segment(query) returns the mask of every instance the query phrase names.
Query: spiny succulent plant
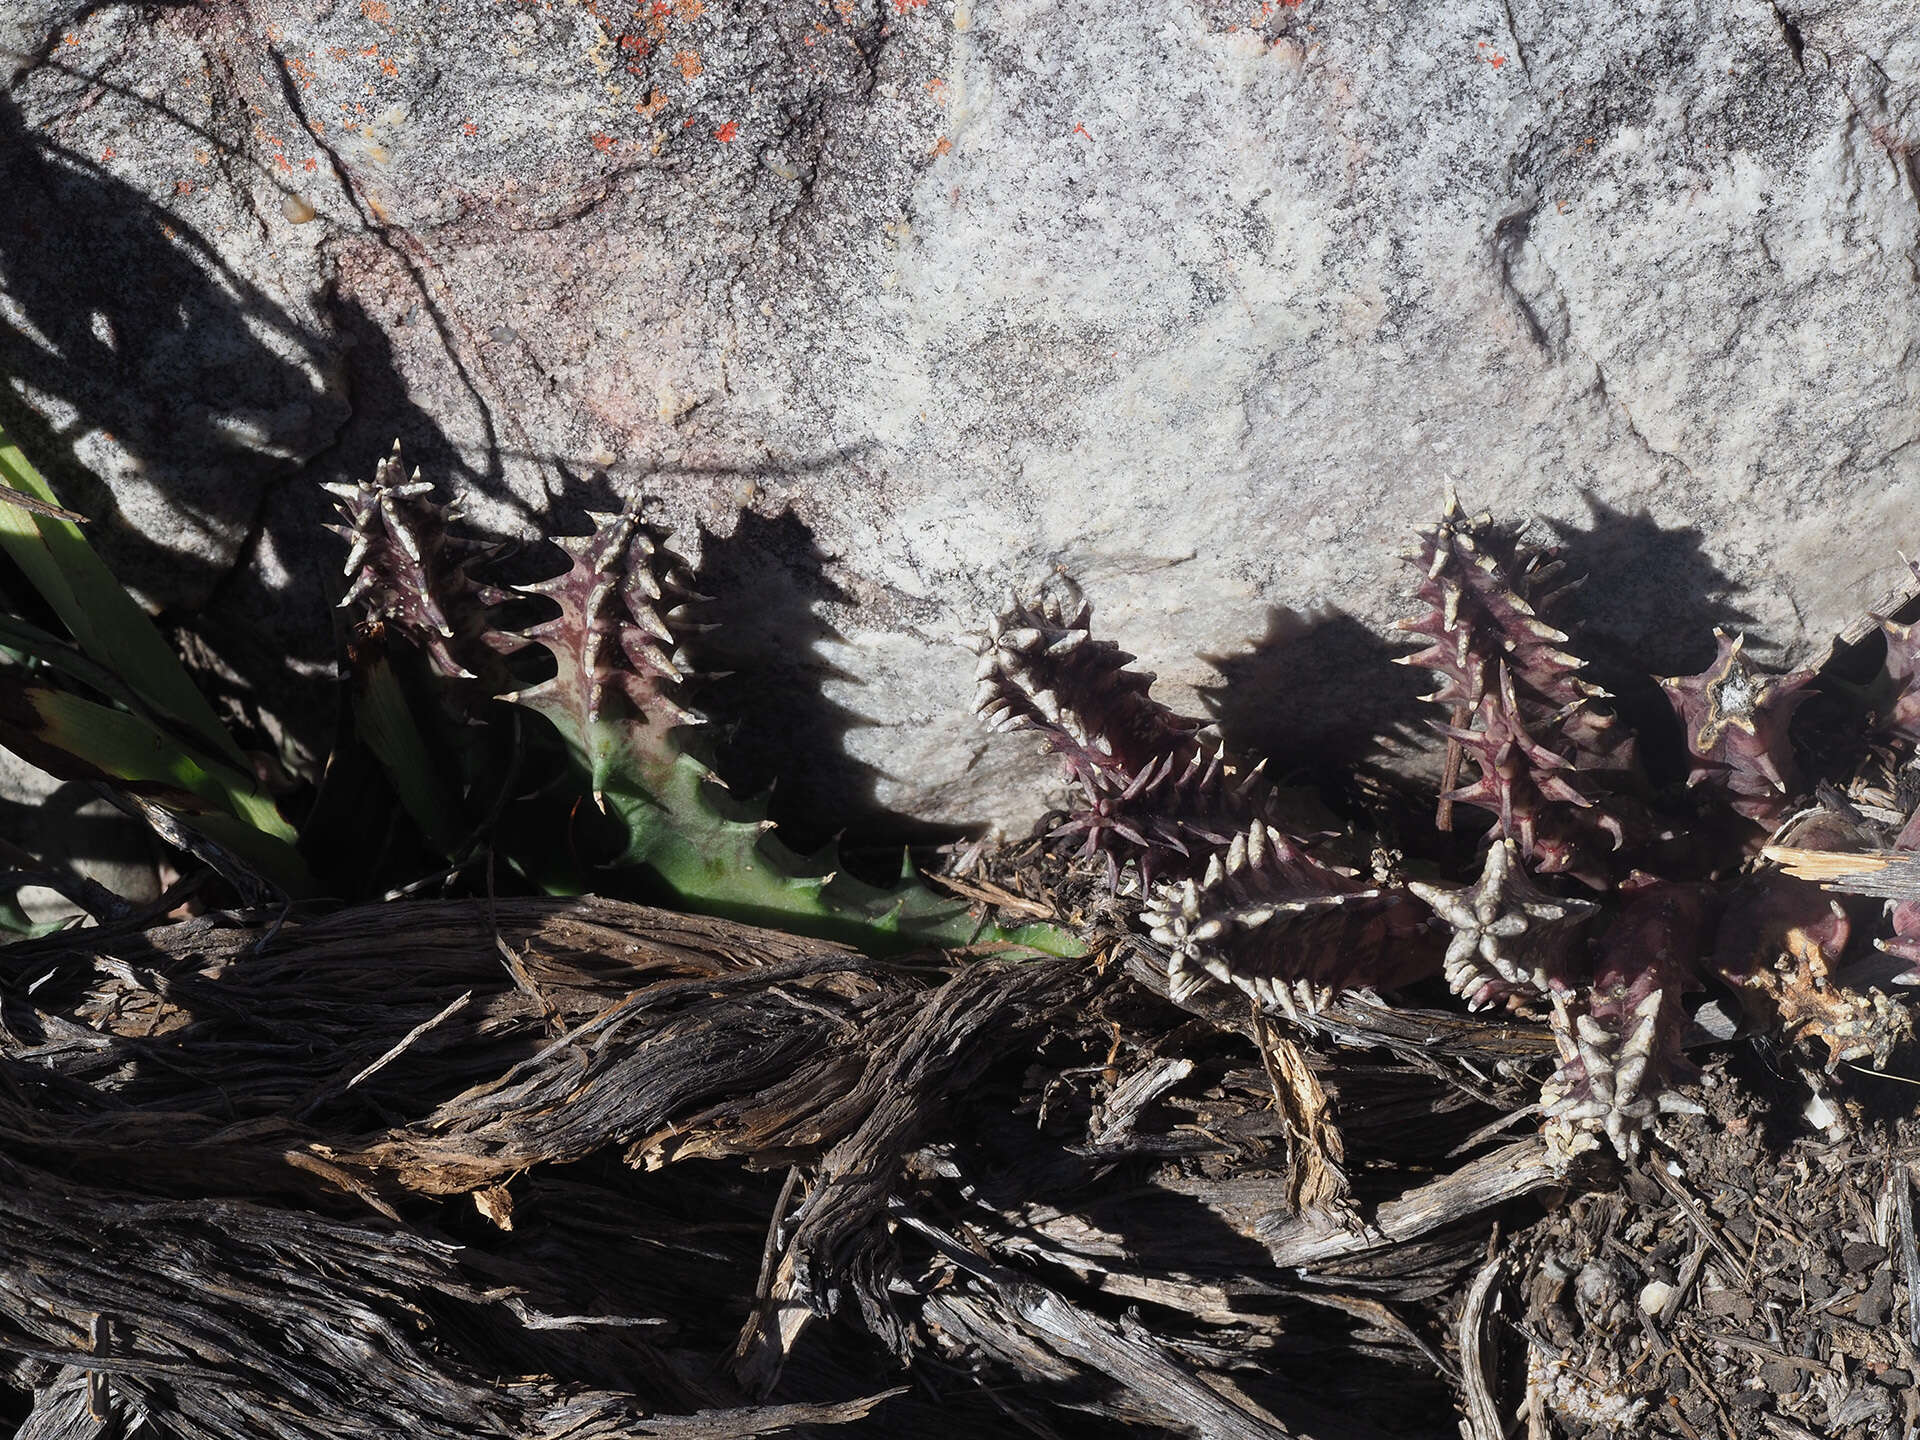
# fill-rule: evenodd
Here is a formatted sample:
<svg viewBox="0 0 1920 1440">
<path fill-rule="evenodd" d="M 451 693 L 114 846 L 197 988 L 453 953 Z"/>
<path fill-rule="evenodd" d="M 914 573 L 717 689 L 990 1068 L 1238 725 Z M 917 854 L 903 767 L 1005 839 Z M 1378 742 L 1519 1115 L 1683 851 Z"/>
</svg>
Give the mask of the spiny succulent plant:
<svg viewBox="0 0 1920 1440">
<path fill-rule="evenodd" d="M 1671 1087 L 1691 1073 L 1680 1047 L 1687 1016 L 1681 1004 L 1685 990 L 1698 987 L 1698 959 L 1709 930 L 1710 903 L 1701 886 L 1651 881 L 1631 894 L 1601 941 L 1589 980 L 1576 1000 L 1556 995 L 1554 1033 L 1561 1064 L 1541 1092 L 1546 1136 L 1563 1154 L 1574 1155 L 1596 1146 L 1603 1135 L 1624 1160 L 1637 1156 L 1645 1130 L 1658 1113 L 1698 1111 L 1699 1107 Z"/>
<path fill-rule="evenodd" d="M 1546 619 L 1570 587 L 1560 562 L 1524 545 L 1485 513 L 1468 518 L 1449 485 L 1442 521 L 1423 535 L 1421 549 L 1408 559 L 1422 572 L 1416 595 L 1426 610 L 1398 627 L 1429 642 L 1402 662 L 1431 670 L 1439 683 L 1428 698 L 1448 712 L 1437 728 L 1477 770 L 1476 779 L 1443 795 L 1444 804 L 1468 804 L 1494 813 L 1496 834 L 1515 841 L 1530 864 L 1544 873 L 1567 873 L 1599 889 L 1608 883 L 1608 857 L 1627 841 L 1629 808 L 1617 798 L 1618 778 L 1633 769 L 1633 741 L 1602 706 L 1609 696 L 1580 675 L 1586 662 L 1566 648 L 1569 637 Z"/>
<path fill-rule="evenodd" d="M 1226 756 L 1218 734 L 1197 719 L 1179 716 L 1149 696 L 1154 676 L 1130 668 L 1135 656 L 1091 635 L 1091 607 L 1075 588 L 1023 600 L 1017 596 L 976 641 L 976 712 L 995 730 L 1037 732 L 1060 760 L 1074 790 L 1072 809 L 1053 835 L 1082 837 L 1082 854 L 1105 856 L 1110 884 L 1119 885 L 1122 865 L 1131 862 L 1142 888 L 1160 877 L 1200 875 L 1212 853 L 1242 835 L 1253 820 L 1274 818 L 1273 792 L 1260 766 L 1238 767 Z"/>
<path fill-rule="evenodd" d="M 1581 930 L 1601 909 L 1595 901 L 1555 896 L 1540 888 L 1525 872 L 1516 842 L 1502 838 L 1489 845 L 1480 878 L 1473 886 L 1455 888 L 1410 881 L 1408 887 L 1453 932 L 1442 969 L 1450 988 L 1476 1010 L 1503 1003 L 1514 1010 L 1529 1011 L 1533 1002 L 1568 996 L 1585 969 Z"/>
<path fill-rule="evenodd" d="M 1754 670 L 1744 656 L 1744 637 L 1714 630 L 1718 653 L 1709 669 L 1694 675 L 1660 680 L 1684 728 L 1690 759 L 1689 786 L 1708 784 L 1720 792 L 1735 811 L 1771 831 L 1778 824 L 1798 786 L 1788 731 L 1793 715 L 1808 698 L 1815 671 L 1772 677 Z"/>
<path fill-rule="evenodd" d="M 343 569 L 349 585 L 340 603 L 366 625 L 393 628 L 419 650 L 441 676 L 451 681 L 478 682 L 482 693 L 493 693 L 511 683 L 500 663 L 501 645 L 488 642 L 487 608 L 508 598 L 504 591 L 475 582 L 468 569 L 497 555 L 499 548 L 462 537 L 450 531 L 459 511 L 428 502 L 434 486 L 416 471 L 407 479 L 398 440 L 389 456 L 378 464 L 371 481 L 325 486 L 335 500 L 342 523 L 326 526 L 350 547 Z"/>
<path fill-rule="evenodd" d="M 1140 923 L 1165 950 L 1176 998 L 1218 980 L 1292 1014 L 1343 990 L 1401 986 L 1438 970 L 1470 1007 L 1546 1013 L 1561 1060 L 1542 1090 L 1546 1134 L 1565 1157 L 1605 1144 L 1631 1158 L 1657 1114 L 1693 1108 L 1675 1087 L 1691 1073 L 1682 1051 L 1687 995 L 1715 982 L 1735 988 L 1754 1022 L 1827 1044 L 1830 1061 L 1886 1058 L 1913 1030 L 1903 1008 L 1878 991 L 1856 992 L 1837 979 L 1850 917 L 1815 886 L 1777 874 L 1742 885 L 1723 881 L 1781 821 L 1800 788 L 1788 728 L 1816 678 L 1811 672 L 1769 677 L 1748 665 L 1741 640 L 1717 633 L 1717 660 L 1701 674 L 1662 681 L 1684 730 L 1691 793 L 1715 799 L 1704 808 L 1653 790 L 1636 762 L 1637 737 L 1609 711 L 1570 634 L 1552 623 L 1557 600 L 1571 587 L 1560 564 L 1484 514 L 1468 518 L 1449 489 L 1443 516 L 1415 554 L 1423 612 L 1400 627 L 1424 642 L 1405 662 L 1432 670 L 1445 719 L 1434 726 L 1473 773 L 1444 787 L 1441 806 L 1472 806 L 1492 816 L 1476 881 L 1365 879 L 1324 855 L 1320 837 L 1289 831 L 1266 789 L 1199 786 L 1211 774 L 1262 775 L 1261 766 L 1230 762 L 1212 732 L 1157 705 L 1128 654 L 1093 638 L 1085 599 L 1016 601 L 980 642 L 978 710 L 999 728 L 1036 731 L 1062 759 L 1076 798 L 1056 836 L 1081 835 L 1140 904 Z M 1920 900 L 1902 899 L 1883 947 L 1920 969 Z M 1888 627 L 1897 716 L 1920 682 L 1907 631 Z M 1752 824 L 1734 838 L 1711 814 L 1721 804 Z M 1900 840 L 1920 849 L 1919 818 Z"/>
<path fill-rule="evenodd" d="M 616 837 L 598 868 L 601 877 L 648 873 L 688 907 L 878 948 L 1003 943 L 1077 954 L 1080 944 L 1057 928 L 1040 923 L 1006 931 L 987 923 L 964 902 L 934 893 L 905 860 L 898 884 L 876 887 L 842 872 L 831 850 L 803 858 L 780 843 L 761 803 L 736 803 L 686 741 L 702 720 L 685 695 L 692 678 L 681 642 L 697 625 L 689 609 L 700 601 L 688 572 L 644 517 L 644 501 L 636 495 L 618 514 L 594 515 L 593 534 L 555 541 L 569 558 L 564 573 L 518 590 L 476 584 L 464 572 L 477 548 L 449 534 L 448 514 L 420 481 L 402 482 L 397 452 L 366 487 L 346 487 L 340 503 L 350 550 L 347 601 L 364 619 L 419 648 L 440 678 L 472 685 L 550 721 L 580 781 L 578 799 L 608 818 Z M 524 661 L 531 646 L 546 650 L 556 666 L 551 678 L 516 689 L 500 657 Z M 496 608 L 506 600 L 544 600 L 558 612 L 517 630 L 503 628 Z M 545 856 L 517 857 L 535 878 L 548 873 Z"/>
<path fill-rule="evenodd" d="M 1363 972 L 1371 985 L 1393 986 L 1432 972 L 1431 946 L 1422 944 L 1419 910 L 1397 886 L 1367 885 L 1348 870 L 1325 864 L 1267 822 L 1255 820 L 1224 849 L 1212 853 L 1203 877 L 1160 884 L 1143 906 L 1141 922 L 1170 953 L 1169 981 L 1176 999 L 1188 996 L 1209 977 L 1236 986 L 1294 1016 L 1298 1008 L 1318 1009 Z"/>
</svg>

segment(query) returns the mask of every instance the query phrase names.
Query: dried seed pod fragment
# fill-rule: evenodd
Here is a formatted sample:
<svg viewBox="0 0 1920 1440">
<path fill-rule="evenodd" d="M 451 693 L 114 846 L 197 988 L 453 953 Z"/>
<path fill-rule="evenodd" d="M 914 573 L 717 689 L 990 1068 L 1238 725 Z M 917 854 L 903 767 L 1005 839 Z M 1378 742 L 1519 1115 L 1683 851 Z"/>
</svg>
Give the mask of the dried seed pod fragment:
<svg viewBox="0 0 1920 1440">
<path fill-rule="evenodd" d="M 1816 885 L 1775 871 L 1748 882 L 1730 898 L 1716 938 L 1711 968 L 1791 1040 L 1814 1039 L 1825 1044 L 1829 1074 L 1845 1061 L 1866 1060 L 1883 1070 L 1896 1046 L 1913 1037 L 1913 1021 L 1906 1009 L 1875 988 L 1862 993 L 1839 983 L 1833 976 L 1852 934 L 1851 920 L 1840 904 Z"/>
<path fill-rule="evenodd" d="M 1479 880 L 1472 887 L 1452 888 L 1410 882 L 1407 888 L 1426 903 L 1453 931 L 1442 970 L 1451 989 L 1477 1011 L 1501 1002 L 1520 1010 L 1530 1001 L 1569 990 L 1577 967 L 1575 955 L 1579 929 L 1600 909 L 1594 902 L 1550 896 L 1526 875 L 1516 842 L 1498 838 L 1489 848 Z"/>
</svg>

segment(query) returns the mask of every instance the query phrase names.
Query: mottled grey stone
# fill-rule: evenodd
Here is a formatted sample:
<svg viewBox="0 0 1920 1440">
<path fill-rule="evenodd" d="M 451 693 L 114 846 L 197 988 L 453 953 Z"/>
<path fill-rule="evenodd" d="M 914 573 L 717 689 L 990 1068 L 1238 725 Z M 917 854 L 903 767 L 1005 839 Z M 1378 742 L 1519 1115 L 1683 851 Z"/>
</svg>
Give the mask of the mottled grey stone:
<svg viewBox="0 0 1920 1440">
<path fill-rule="evenodd" d="M 1214 3 L 1036 5 L 1015 0 L 585 4 L 556 0 L 249 0 L 215 9 L 38 7 L 10 22 L 26 54 L 5 103 L 0 170 L 33 170 L 32 239 L 4 251 L 9 368 L 51 445 L 102 474 L 143 593 L 234 631 L 263 617 L 278 648 L 311 667 L 327 655 L 316 483 L 364 473 L 396 435 L 488 525 L 522 533 L 569 524 L 593 495 L 644 485 L 690 540 L 790 506 L 825 559 L 826 577 L 781 591 L 833 631 L 814 646 L 850 754 L 878 769 L 877 802 L 925 820 L 1027 822 L 1040 805 L 1027 746 L 984 736 L 966 715 L 971 657 L 949 643 L 1020 586 L 1063 568 L 1087 588 L 1101 626 L 1164 676 L 1176 701 L 1207 689 L 1242 735 L 1281 748 L 1409 724 L 1409 676 L 1378 664 L 1409 587 L 1396 557 L 1454 479 L 1467 503 L 1533 517 L 1594 575 L 1579 602 L 1586 643 L 1615 667 L 1669 672 L 1707 659 L 1712 622 L 1739 624 L 1801 661 L 1897 581 L 1920 486 L 1916 359 L 1920 35 L 1905 4 Z M 825 763 L 788 779 L 823 812 L 849 806 L 856 772 Z M 79 264 L 102 296 L 71 304 Z"/>
</svg>

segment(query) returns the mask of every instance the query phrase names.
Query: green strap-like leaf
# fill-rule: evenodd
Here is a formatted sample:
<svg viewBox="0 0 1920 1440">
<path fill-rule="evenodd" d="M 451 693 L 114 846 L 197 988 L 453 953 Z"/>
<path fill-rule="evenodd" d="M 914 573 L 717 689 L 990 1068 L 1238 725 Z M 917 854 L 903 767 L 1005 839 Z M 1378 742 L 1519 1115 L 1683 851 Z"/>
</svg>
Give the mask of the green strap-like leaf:
<svg viewBox="0 0 1920 1440">
<path fill-rule="evenodd" d="M 379 761 L 402 804 L 430 844 L 448 859 L 454 859 L 469 838 L 469 829 L 459 804 L 442 778 L 418 726 L 399 679 L 386 655 L 370 652 L 357 657 L 352 679 L 354 724 L 358 735 Z"/>
<path fill-rule="evenodd" d="M 33 764 L 62 779 L 100 779 L 148 795 L 153 801 L 218 829 L 220 843 L 293 895 L 308 894 L 313 883 L 293 845 L 294 832 L 252 777 L 212 759 L 192 754 L 181 742 L 146 719 L 35 683 L 0 687 L 0 742 Z"/>
<path fill-rule="evenodd" d="M 151 710 L 184 728 L 200 748 L 244 770 L 246 759 L 151 620 L 115 579 L 73 522 L 0 502 L 0 544 L 60 618 L 84 652 L 120 678 Z M 20 494 L 58 507 L 58 498 L 21 451 L 0 428 L 0 483 Z"/>
</svg>

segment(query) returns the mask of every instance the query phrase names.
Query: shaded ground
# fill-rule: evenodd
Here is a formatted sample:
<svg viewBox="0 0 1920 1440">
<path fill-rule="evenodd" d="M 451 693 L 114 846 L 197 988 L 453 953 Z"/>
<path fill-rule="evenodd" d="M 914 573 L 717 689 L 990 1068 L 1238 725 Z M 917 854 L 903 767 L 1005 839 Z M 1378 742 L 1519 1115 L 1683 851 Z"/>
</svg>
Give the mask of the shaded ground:
<svg viewBox="0 0 1920 1440">
<path fill-rule="evenodd" d="M 1770 1098 L 1717 1065 L 1705 1117 L 1683 1117 L 1666 1133 L 1666 1149 L 1613 1188 L 1576 1196 L 1516 1236 L 1508 1249 L 1512 1272 L 1523 1276 L 1524 1331 L 1512 1346 L 1528 1411 L 1552 1411 L 1531 1433 L 1610 1434 L 1609 1416 L 1624 1417 L 1635 1434 L 1821 1436 L 1844 1440 L 1911 1435 L 1920 1417 L 1913 1288 L 1912 1162 L 1920 1156 L 1920 1128 L 1910 1116 L 1836 1128 L 1836 1139 L 1792 1123 L 1808 1098 L 1784 1085 Z M 1767 1097 L 1783 1103 L 1784 1111 L 1761 1107 Z"/>
</svg>

